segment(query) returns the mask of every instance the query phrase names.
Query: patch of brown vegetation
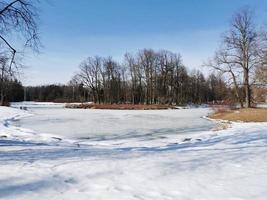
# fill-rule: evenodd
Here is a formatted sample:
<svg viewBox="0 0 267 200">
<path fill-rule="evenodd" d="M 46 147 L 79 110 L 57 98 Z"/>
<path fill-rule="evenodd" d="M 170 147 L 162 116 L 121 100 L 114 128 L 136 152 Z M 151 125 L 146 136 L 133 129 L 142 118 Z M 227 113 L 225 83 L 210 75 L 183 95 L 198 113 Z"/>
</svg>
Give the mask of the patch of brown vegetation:
<svg viewBox="0 0 267 200">
<path fill-rule="evenodd" d="M 65 106 L 67 107 L 65 108 L 71 108 L 90 109 L 103 109 L 122 110 L 158 110 L 171 109 L 175 109 L 175 106 L 165 105 L 159 105 L 155 104 L 151 105 L 135 104 L 69 104 Z"/>
<path fill-rule="evenodd" d="M 236 121 L 251 122 L 267 122 L 267 109 L 263 108 L 248 108 L 244 109 L 239 109 L 222 112 L 216 112 L 210 115 L 209 117 L 213 119 L 217 119 L 224 120 L 233 121 L 238 122 Z"/>
<path fill-rule="evenodd" d="M 232 126 L 231 125 L 229 122 L 220 122 L 222 123 L 218 123 L 213 129 L 212 127 L 212 131 L 219 131 L 227 129 Z"/>
</svg>

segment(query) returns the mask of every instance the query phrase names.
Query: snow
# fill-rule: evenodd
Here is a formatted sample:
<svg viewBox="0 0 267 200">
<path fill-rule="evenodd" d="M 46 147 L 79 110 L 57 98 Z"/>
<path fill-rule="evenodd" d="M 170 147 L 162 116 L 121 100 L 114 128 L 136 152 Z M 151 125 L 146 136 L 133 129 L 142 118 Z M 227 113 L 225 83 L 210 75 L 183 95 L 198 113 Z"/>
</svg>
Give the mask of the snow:
<svg viewBox="0 0 267 200">
<path fill-rule="evenodd" d="M 22 107 L 33 108 L 43 108 L 50 107 L 50 108 L 52 107 L 57 108 L 55 107 L 61 108 L 65 106 L 65 103 L 61 103 L 47 102 L 38 102 L 26 101 L 24 102 L 15 102 L 11 103 L 11 107 L 18 108 Z"/>
<path fill-rule="evenodd" d="M 267 103 L 261 103 L 256 105 L 258 106 L 256 107 L 263 108 L 267 108 Z"/>
<path fill-rule="evenodd" d="M 228 129 L 219 131 L 211 131 L 210 123 L 215 123 L 202 118 L 201 115 L 206 115 L 210 110 L 206 108 L 178 110 L 156 111 L 140 111 L 130 112 L 74 110 L 64 116 L 65 109 L 59 108 L 48 109 L 40 108 L 27 111 L 11 108 L 0 107 L 0 199 L 82 199 L 134 199 L 160 199 L 216 200 L 267 199 L 267 123 L 232 123 Z M 49 111 L 65 119 L 70 114 L 80 120 L 80 112 L 84 112 L 84 117 L 97 126 L 104 125 L 103 121 L 107 123 L 106 127 L 98 127 L 91 134 L 91 129 L 86 133 L 81 131 L 81 135 L 90 134 L 88 139 L 82 139 L 73 135 L 61 133 L 62 129 L 51 133 L 47 127 L 44 132 L 33 131 L 24 127 L 14 127 L 12 121 L 20 119 L 38 120 L 38 114 L 47 119 Z M 137 131 L 134 135 L 140 137 L 129 137 L 135 126 Z M 99 137 L 109 130 L 107 138 Z M 179 131 L 179 128 L 189 129 L 193 127 L 190 131 Z M 122 131 L 116 134 L 121 125 Z M 44 122 L 49 124 L 53 118 Z M 136 119 L 138 123 L 129 123 Z M 164 129 L 164 131 L 157 133 L 159 129 Z M 82 120 L 82 125 L 87 124 Z M 56 122 L 55 128 L 60 123 Z M 155 134 L 155 138 L 150 136 Z"/>
</svg>

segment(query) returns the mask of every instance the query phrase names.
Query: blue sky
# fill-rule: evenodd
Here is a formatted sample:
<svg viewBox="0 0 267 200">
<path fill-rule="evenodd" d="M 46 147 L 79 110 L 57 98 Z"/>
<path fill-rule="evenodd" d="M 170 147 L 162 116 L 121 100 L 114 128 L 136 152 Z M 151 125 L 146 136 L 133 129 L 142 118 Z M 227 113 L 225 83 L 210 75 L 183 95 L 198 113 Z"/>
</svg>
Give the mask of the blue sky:
<svg viewBox="0 0 267 200">
<path fill-rule="evenodd" d="M 134 53 L 143 48 L 152 48 L 156 50 L 165 49 L 181 53 L 185 65 L 190 69 L 201 68 L 203 61 L 212 56 L 219 44 L 221 35 L 227 28 L 233 12 L 247 5 L 251 6 L 255 11 L 257 23 L 267 22 L 267 0 L 77 0 L 73 1 L 67 0 L 48 0 L 42 2 L 40 6 L 40 30 L 43 47 L 40 54 L 38 55 L 27 52 L 24 63 L 27 67 L 21 81 L 26 85 L 36 85 L 52 83 L 67 83 L 75 72 L 76 72 L 81 61 L 87 57 L 96 55 L 105 56 L 111 56 L 116 59 L 121 61 L 125 52 L 130 52 Z"/>
</svg>

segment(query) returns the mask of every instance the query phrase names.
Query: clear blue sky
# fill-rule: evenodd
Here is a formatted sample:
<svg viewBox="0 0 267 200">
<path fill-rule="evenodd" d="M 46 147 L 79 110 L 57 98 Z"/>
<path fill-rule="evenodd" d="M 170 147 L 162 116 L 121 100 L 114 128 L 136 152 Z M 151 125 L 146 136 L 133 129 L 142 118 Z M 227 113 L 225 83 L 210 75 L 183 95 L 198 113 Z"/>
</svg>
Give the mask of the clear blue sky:
<svg viewBox="0 0 267 200">
<path fill-rule="evenodd" d="M 40 55 L 28 54 L 23 62 L 28 66 L 22 78 L 24 85 L 36 85 L 50 83 L 67 83 L 78 68 L 81 61 L 87 57 L 96 55 L 105 56 L 111 56 L 115 59 L 122 60 L 124 52 L 137 52 L 138 49 L 147 48 L 152 48 L 156 50 L 165 49 L 182 53 L 184 63 L 189 69 L 198 68 L 207 58 L 212 56 L 219 44 L 221 35 L 227 28 L 233 12 L 244 6 L 250 5 L 254 9 L 258 23 L 267 22 L 267 0 L 77 0 L 73 1 L 65 0 L 48 0 L 42 2 L 40 8 L 40 30 L 43 47 Z"/>
</svg>

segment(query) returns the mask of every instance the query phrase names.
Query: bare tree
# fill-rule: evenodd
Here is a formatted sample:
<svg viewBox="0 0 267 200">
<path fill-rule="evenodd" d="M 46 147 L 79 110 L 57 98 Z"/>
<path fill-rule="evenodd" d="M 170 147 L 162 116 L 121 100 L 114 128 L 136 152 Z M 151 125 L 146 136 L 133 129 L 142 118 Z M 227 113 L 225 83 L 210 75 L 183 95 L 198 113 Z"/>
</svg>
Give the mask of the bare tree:
<svg viewBox="0 0 267 200">
<path fill-rule="evenodd" d="M 2 0 L 0 3 L 0 38 L 5 45 L 9 48 L 12 54 L 10 61 L 10 71 L 14 61 L 17 50 L 14 45 L 10 39 L 10 35 L 14 34 L 18 34 L 24 37 L 24 46 L 29 47 L 37 51 L 40 44 L 39 39 L 37 21 L 38 15 L 36 11 L 36 8 L 33 3 L 38 1 L 36 0 L 20 0 L 6 1 Z"/>
<path fill-rule="evenodd" d="M 226 35 L 224 40 L 227 48 L 228 54 L 228 62 L 237 66 L 238 67 L 242 68 L 243 72 L 243 86 L 245 89 L 245 107 L 251 107 L 251 85 L 250 78 L 253 71 L 260 60 L 260 51 L 258 42 L 259 36 L 253 21 L 253 12 L 248 8 L 244 8 L 234 15 L 232 22 L 232 26 L 229 34 Z"/>
<path fill-rule="evenodd" d="M 106 90 L 107 98 L 109 103 L 120 103 L 121 101 L 121 92 L 122 76 L 121 69 L 122 69 L 119 63 L 113 60 L 112 57 L 107 57 L 109 58 L 104 59 L 104 64 L 103 62 L 106 78 Z"/>
<path fill-rule="evenodd" d="M 229 77 L 229 81 L 230 85 L 233 85 L 234 93 L 239 103 L 242 108 L 244 107 L 243 98 L 242 94 L 240 92 L 240 86 L 239 88 L 240 82 L 240 74 L 242 74 L 242 70 L 233 62 L 231 61 L 232 57 L 231 54 L 229 57 L 229 53 L 227 50 L 223 49 L 220 50 L 215 53 L 215 54 L 214 58 L 204 65 L 210 67 L 211 67 L 218 71 L 223 75 L 224 74 L 226 74 L 227 77 Z"/>
<path fill-rule="evenodd" d="M 6 49 L 11 54 L 8 59 L 9 64 L 5 63 L 4 65 L 6 70 L 8 64 L 9 75 L 12 77 L 14 73 L 13 67 L 17 67 L 15 60 L 15 56 L 18 50 L 12 40 L 13 36 L 21 36 L 24 38 L 23 47 L 29 47 L 35 51 L 38 51 L 38 47 L 40 46 L 37 23 L 38 15 L 36 11 L 36 7 L 34 5 L 38 0 L 14 0 L 10 1 L 6 0 L 0 0 L 0 44 L 2 49 Z M 2 99 L 4 95 L 1 95 L 1 105 L 5 99 Z M 3 63 L 1 63 L 2 69 L 3 71 Z M 1 93 L 4 93 L 3 89 L 1 89 Z M 3 81 L 1 84 L 4 85 Z M 0 87 L 3 88 L 3 86 Z"/>
<path fill-rule="evenodd" d="M 138 96 L 137 98 L 138 92 L 138 75 L 137 66 L 135 58 L 131 54 L 127 53 L 124 56 L 124 61 L 126 66 L 129 70 L 131 79 L 131 100 L 135 105 L 138 101 L 139 104 Z"/>
<path fill-rule="evenodd" d="M 155 73 L 156 75 L 157 56 L 155 52 L 151 49 L 145 49 L 141 51 L 140 51 L 138 55 L 138 60 L 139 64 L 144 72 L 144 81 L 146 89 L 145 97 L 147 105 L 148 104 L 156 103 L 155 102 L 155 89 L 156 79 L 155 81 L 156 76 Z"/>
<path fill-rule="evenodd" d="M 181 77 L 183 73 L 182 70 L 183 67 L 181 58 L 180 54 L 176 54 L 169 51 L 163 50 L 159 52 L 158 52 L 157 56 L 158 64 L 158 69 L 157 78 L 160 102 L 161 103 L 166 103 L 170 104 L 177 100 L 177 104 L 178 102 L 178 98 L 179 100 L 181 104 L 181 99 L 183 95 L 183 90 L 182 86 L 185 82 L 185 80 Z"/>
<path fill-rule="evenodd" d="M 234 15 L 231 24 L 230 30 L 224 35 L 221 49 L 217 52 L 214 61 L 215 61 L 211 66 L 220 71 L 224 73 L 229 73 L 233 81 L 235 90 L 236 97 L 238 98 L 242 107 L 242 98 L 238 92 L 239 85 L 237 80 L 240 74 L 242 75 L 242 85 L 244 89 L 245 97 L 245 107 L 251 107 L 251 87 L 252 83 L 251 78 L 255 69 L 255 66 L 260 62 L 261 54 L 261 49 L 259 46 L 259 38 L 260 38 L 253 21 L 253 12 L 247 7 L 242 9 Z"/>
<path fill-rule="evenodd" d="M 89 88 L 93 95 L 93 101 L 95 102 L 99 102 L 100 100 L 100 89 L 101 85 L 100 81 L 101 77 L 101 71 L 102 59 L 99 57 L 89 57 L 85 61 L 84 60 L 80 66 L 80 71 L 77 77 L 79 77 L 81 82 L 88 88 Z"/>
<path fill-rule="evenodd" d="M 143 91 L 143 70 L 139 64 L 138 58 L 128 53 L 126 53 L 125 56 L 125 64 L 129 71 L 131 79 L 131 101 L 132 102 L 135 104 L 140 103 L 142 102 L 144 98 Z"/>
</svg>

